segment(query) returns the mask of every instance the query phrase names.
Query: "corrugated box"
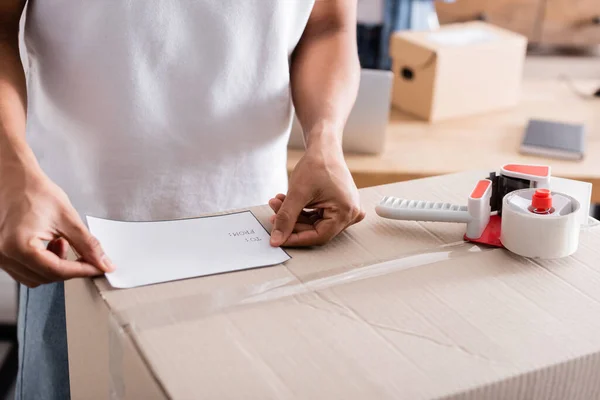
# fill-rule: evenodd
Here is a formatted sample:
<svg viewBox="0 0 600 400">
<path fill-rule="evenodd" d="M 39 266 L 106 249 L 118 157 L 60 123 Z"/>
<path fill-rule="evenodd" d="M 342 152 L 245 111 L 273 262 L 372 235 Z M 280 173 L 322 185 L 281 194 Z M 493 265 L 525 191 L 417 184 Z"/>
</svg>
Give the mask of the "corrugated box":
<svg viewBox="0 0 600 400">
<path fill-rule="evenodd" d="M 405 31 L 394 34 L 390 44 L 390 54 L 393 60 L 394 82 L 393 103 L 395 107 L 431 122 L 509 108 L 517 104 L 519 100 L 523 66 L 526 52 L 527 39 L 523 36 L 480 21 L 466 23 L 446 25 L 435 31 Z"/>
<path fill-rule="evenodd" d="M 583 228 L 579 250 L 574 256 L 550 262 L 520 258 L 502 249 L 491 249 L 462 242 L 465 225 L 392 221 L 379 218 L 373 210 L 383 194 L 464 204 L 475 182 L 488 174 L 484 172 L 438 177 L 361 190 L 361 197 L 369 216 L 326 247 L 291 251 L 293 259 L 283 265 L 126 290 L 112 290 L 104 279 L 71 281 L 66 284 L 69 354 L 73 399 L 424 399 L 591 399 L 600 397 L 600 237 L 600 225 Z M 266 207 L 253 210 L 266 226 L 271 213 Z"/>
</svg>

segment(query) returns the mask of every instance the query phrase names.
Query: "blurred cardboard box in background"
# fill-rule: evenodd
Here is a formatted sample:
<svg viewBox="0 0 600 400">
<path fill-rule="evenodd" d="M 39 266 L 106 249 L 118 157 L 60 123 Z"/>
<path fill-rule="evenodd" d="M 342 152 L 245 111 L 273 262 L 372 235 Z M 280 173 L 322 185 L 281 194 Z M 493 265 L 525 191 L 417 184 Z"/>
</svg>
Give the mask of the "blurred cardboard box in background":
<svg viewBox="0 0 600 400">
<path fill-rule="evenodd" d="M 390 42 L 390 54 L 393 60 L 394 81 L 393 98 L 393 106 L 399 109 L 431 122 L 509 108 L 515 106 L 519 100 L 523 67 L 527 46 L 527 39 L 522 35 L 478 21 L 465 23 L 446 25 L 435 31 L 406 31 L 395 33 Z"/>
</svg>

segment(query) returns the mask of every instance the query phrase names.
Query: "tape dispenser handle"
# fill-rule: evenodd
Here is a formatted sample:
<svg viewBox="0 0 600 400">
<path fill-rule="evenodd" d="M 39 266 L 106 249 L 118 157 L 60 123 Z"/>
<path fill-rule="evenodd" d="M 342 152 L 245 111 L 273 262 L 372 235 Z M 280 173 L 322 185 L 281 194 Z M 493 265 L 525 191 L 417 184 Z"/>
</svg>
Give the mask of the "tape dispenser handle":
<svg viewBox="0 0 600 400">
<path fill-rule="evenodd" d="M 470 221 L 471 217 L 466 206 L 455 205 L 450 203 L 412 200 L 386 196 L 382 200 L 376 207 L 376 213 L 381 217 L 390 219 L 414 221 L 445 222 L 466 223 Z"/>
<path fill-rule="evenodd" d="M 492 187 L 492 182 L 487 179 L 479 181 L 469 197 L 467 206 L 462 206 L 444 202 L 438 202 L 411 200 L 387 196 L 382 199 L 375 209 L 377 214 L 381 217 L 390 219 L 411 221 L 434 222 L 442 222 L 467 223 L 467 231 L 466 236 L 472 239 L 476 239 L 481 236 L 490 219 L 491 210 L 490 202 Z"/>
</svg>

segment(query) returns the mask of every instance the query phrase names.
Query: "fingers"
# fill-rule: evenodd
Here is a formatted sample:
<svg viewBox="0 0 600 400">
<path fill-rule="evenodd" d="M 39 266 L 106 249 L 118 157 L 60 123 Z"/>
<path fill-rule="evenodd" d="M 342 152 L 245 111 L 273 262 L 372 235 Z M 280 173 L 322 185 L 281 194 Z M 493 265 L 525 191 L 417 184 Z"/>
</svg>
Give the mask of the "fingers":
<svg viewBox="0 0 600 400">
<path fill-rule="evenodd" d="M 76 261 L 70 261 L 63 259 L 52 251 L 48 251 L 41 239 L 34 237 L 29 240 L 26 236 L 16 237 L 14 243 L 10 246 L 5 258 L 12 260 L 6 269 L 10 269 L 17 278 L 25 284 L 33 282 L 42 284 L 45 283 L 68 280 L 72 278 L 97 276 L 102 274 L 102 271 L 91 265 L 84 262 Z M 55 241 L 50 243 L 50 247 L 55 247 L 56 252 L 63 252 L 65 245 L 59 241 Z"/>
<path fill-rule="evenodd" d="M 309 211 L 302 210 L 296 219 L 292 231 L 288 237 L 280 246 L 289 246 L 291 247 L 323 245 L 332 239 L 345 229 L 352 225 L 362 221 L 365 217 L 365 212 L 361 208 L 349 206 L 334 211 L 321 209 Z M 280 219 L 280 211 L 289 196 L 279 194 L 269 201 L 269 205 L 276 214 L 271 216 L 270 223 L 275 226 Z M 327 218 L 324 218 L 324 213 L 328 214 Z M 276 229 L 274 228 L 272 239 Z"/>
<path fill-rule="evenodd" d="M 304 231 L 315 230 L 315 225 L 312 223 L 309 224 L 305 223 L 297 223 L 294 227 L 293 233 L 303 232 Z"/>
<path fill-rule="evenodd" d="M 310 225 L 296 224 L 302 228 L 295 231 L 284 244 L 284 246 L 294 247 L 315 246 L 321 246 L 327 243 L 348 227 L 363 220 L 365 216 L 364 210 L 351 208 L 349 211 L 343 213 L 326 210 L 318 221 Z"/>
<path fill-rule="evenodd" d="M 304 219 L 307 218 L 301 215 L 298 220 L 299 221 L 295 224 L 293 232 L 295 232 L 293 233 L 309 230 L 314 230 L 314 225 L 317 221 L 318 220 L 308 219 Z M 270 220 L 271 224 L 275 224 L 276 215 L 271 215 Z M 316 214 L 315 217 L 317 217 Z"/>
<path fill-rule="evenodd" d="M 25 249 L 18 255 L 14 257 L 15 261 L 26 267 L 30 271 L 21 271 L 28 275 L 33 274 L 40 275 L 46 278 L 47 282 L 59 281 L 63 281 L 74 278 L 85 277 L 91 277 L 101 275 L 102 271 L 91 265 L 80 261 L 71 261 L 63 259 L 54 253 L 38 246 L 32 246 Z"/>
<path fill-rule="evenodd" d="M 303 210 L 298 217 L 298 223 L 309 224 L 313 224 L 322 218 L 323 212 L 322 208 L 315 210 L 309 210 L 311 211 Z M 280 194 L 277 197 L 270 200 L 269 204 L 271 208 L 275 214 L 270 217 L 270 223 L 273 224 L 275 223 L 276 216 L 282 205 L 286 195 Z"/>
<path fill-rule="evenodd" d="M 322 217 L 321 212 L 316 210 L 314 211 L 309 212 L 303 211 L 299 216 L 296 225 L 301 224 L 305 224 L 312 225 L 319 221 Z M 272 215 L 270 218 L 270 222 L 273 226 L 275 224 L 276 216 L 277 215 Z"/>
<path fill-rule="evenodd" d="M 39 271 L 43 271 L 55 280 L 60 280 L 62 281 L 74 278 L 87 277 L 92 277 L 101 275 L 103 272 L 92 265 L 81 261 L 72 261 L 63 259 L 49 251 L 35 250 L 29 254 L 30 267 L 34 267 Z"/>
<path fill-rule="evenodd" d="M 271 237 L 271 246 L 278 247 L 285 243 L 293 231 L 298 218 L 306 205 L 308 204 L 310 199 L 305 196 L 303 192 L 292 192 L 286 196 L 277 212 Z M 273 202 L 280 201 L 280 198 L 276 198 Z"/>
<path fill-rule="evenodd" d="M 44 276 L 36 272 L 31 270 L 26 266 L 19 263 L 13 260 L 8 259 L 4 257 L 0 257 L 2 259 L 2 263 L 1 267 L 15 280 L 20 283 L 30 288 L 34 288 L 40 285 L 45 284 L 51 282 L 51 280 Z"/>
<path fill-rule="evenodd" d="M 115 269 L 111 261 L 105 254 L 98 240 L 90 233 L 74 210 L 70 210 L 63 220 L 60 232 L 68 241 L 83 260 L 104 272 L 111 272 Z"/>
<path fill-rule="evenodd" d="M 322 246 L 328 242 L 336 236 L 344 229 L 344 225 L 337 220 L 332 218 L 328 218 L 319 221 L 310 229 L 302 230 L 292 234 L 284 244 L 287 247 Z"/>
<path fill-rule="evenodd" d="M 282 200 L 278 198 L 274 198 L 270 200 L 268 204 L 275 214 L 276 213 L 277 213 L 281 207 L 282 203 L 283 205 L 283 200 Z"/>
<path fill-rule="evenodd" d="M 69 246 L 68 242 L 63 238 L 57 238 L 59 239 L 52 240 L 48 245 L 48 250 L 52 252 L 62 259 L 66 259 L 67 257 L 68 250 Z"/>
<path fill-rule="evenodd" d="M 291 247 L 310 246 L 322 245 L 326 243 L 344 229 L 344 223 L 339 222 L 332 217 L 326 220 L 323 219 L 323 210 L 315 210 L 310 212 L 302 211 L 296 220 L 292 232 L 282 245 Z M 279 195 L 268 203 L 276 214 L 272 216 L 270 222 L 274 225 L 276 224 L 279 212 L 282 207 L 286 197 L 283 195 Z"/>
<path fill-rule="evenodd" d="M 361 208 L 355 211 L 356 215 L 348 226 L 359 223 L 364 220 L 366 216 L 366 212 Z"/>
</svg>

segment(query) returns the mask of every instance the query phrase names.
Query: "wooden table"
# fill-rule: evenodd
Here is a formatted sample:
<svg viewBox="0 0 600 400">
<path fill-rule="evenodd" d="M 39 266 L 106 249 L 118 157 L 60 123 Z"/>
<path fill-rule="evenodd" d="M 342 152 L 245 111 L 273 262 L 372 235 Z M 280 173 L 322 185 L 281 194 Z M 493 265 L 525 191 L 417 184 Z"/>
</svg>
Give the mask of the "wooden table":
<svg viewBox="0 0 600 400">
<path fill-rule="evenodd" d="M 574 90 L 592 92 L 600 86 L 600 79 L 589 78 L 570 81 L 547 76 L 542 78 L 528 78 L 524 80 L 521 103 L 513 109 L 433 124 L 418 120 L 396 110 L 392 111 L 387 132 L 387 143 L 385 152 L 378 156 L 347 154 L 346 159 L 358 187 L 365 187 L 474 169 L 488 169 L 492 171 L 507 163 L 524 163 L 547 164 L 552 167 L 552 175 L 591 182 L 594 186 L 593 202 L 600 203 L 600 99 L 591 97 L 584 98 Z M 581 161 L 565 161 L 519 154 L 519 147 L 527 122 L 531 118 L 541 118 L 567 122 L 585 123 L 587 129 L 586 158 Z M 288 171 L 293 169 L 303 152 L 298 150 L 289 150 Z M 600 75 L 600 60 L 596 71 Z"/>
</svg>

